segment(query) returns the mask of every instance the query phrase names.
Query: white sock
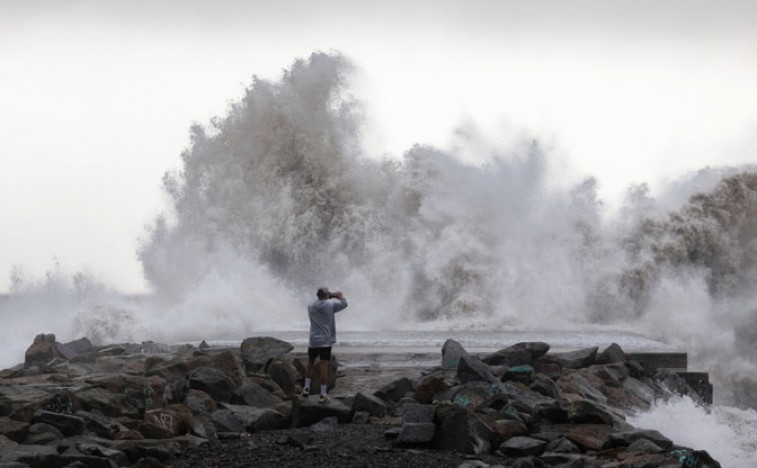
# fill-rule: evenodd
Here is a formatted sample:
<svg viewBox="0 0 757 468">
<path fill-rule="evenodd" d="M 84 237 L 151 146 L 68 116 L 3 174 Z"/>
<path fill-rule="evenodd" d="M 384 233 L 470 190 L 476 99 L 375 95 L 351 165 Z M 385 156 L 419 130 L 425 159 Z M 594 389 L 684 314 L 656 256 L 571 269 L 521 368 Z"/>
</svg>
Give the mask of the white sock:
<svg viewBox="0 0 757 468">
<path fill-rule="evenodd" d="M 310 387 L 311 379 L 309 378 L 305 378 L 304 384 L 304 388 L 308 388 Z"/>
<path fill-rule="evenodd" d="M 327 394 L 327 385 L 322 385 L 324 384 L 320 385 L 321 391 L 321 395 L 326 396 Z"/>
</svg>

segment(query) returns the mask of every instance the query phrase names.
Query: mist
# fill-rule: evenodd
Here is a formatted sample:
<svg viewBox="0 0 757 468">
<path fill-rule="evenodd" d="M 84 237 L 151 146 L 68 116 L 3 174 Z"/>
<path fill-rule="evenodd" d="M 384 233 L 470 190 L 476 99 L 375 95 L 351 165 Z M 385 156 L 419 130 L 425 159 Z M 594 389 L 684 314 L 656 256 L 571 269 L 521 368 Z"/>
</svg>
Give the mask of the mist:
<svg viewBox="0 0 757 468">
<path fill-rule="evenodd" d="M 319 284 L 346 291 L 352 306 L 339 323 L 343 330 L 629 330 L 687 351 L 693 366 L 711 371 L 720 402 L 753 407 L 757 325 L 755 287 L 757 176 L 753 167 L 709 168 L 681 176 L 656 197 L 643 182 L 629 187 L 621 207 L 610 211 L 598 193 L 599 180 L 593 177 L 558 182 L 561 165 L 538 136 L 507 132 L 495 142 L 471 125 L 454 132 L 452 150 L 418 142 L 399 155 L 373 154 L 364 140 L 364 106 L 350 91 L 356 67 L 339 53 L 316 53 L 296 61 L 277 79 L 254 78 L 239 101 L 231 102 L 226 113 L 190 127 L 190 144 L 181 155 L 181 167 L 165 172 L 162 189 L 169 207 L 150 221 L 139 241 L 138 255 L 150 293 L 127 297 L 83 271 L 72 276 L 54 265 L 44 277 L 27 276 L 22 269 L 13 270 L 10 292 L 3 306 L 3 343 L 2 364 L 21 362 L 24 349 L 38 332 L 55 332 L 60 341 L 86 336 L 96 342 L 235 340 L 267 331 L 307 329 L 302 307 Z"/>
</svg>

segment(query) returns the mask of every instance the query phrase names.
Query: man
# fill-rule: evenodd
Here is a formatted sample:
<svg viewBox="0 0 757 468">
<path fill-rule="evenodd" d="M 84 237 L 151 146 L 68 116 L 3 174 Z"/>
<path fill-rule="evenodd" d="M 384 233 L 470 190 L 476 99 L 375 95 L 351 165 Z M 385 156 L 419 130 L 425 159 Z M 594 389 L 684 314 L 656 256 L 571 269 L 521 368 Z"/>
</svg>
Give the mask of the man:
<svg viewBox="0 0 757 468">
<path fill-rule="evenodd" d="M 308 362 L 305 372 L 305 380 L 302 393 L 304 397 L 309 396 L 311 380 L 316 357 L 320 359 L 320 403 L 328 403 L 327 389 L 328 375 L 331 357 L 331 347 L 336 341 L 336 331 L 334 314 L 348 307 L 347 301 L 340 290 L 331 294 L 326 286 L 317 289 L 317 300 L 308 306 L 308 310 L 310 322 L 310 332 L 308 354 Z M 339 301 L 331 301 L 332 297 Z"/>
</svg>

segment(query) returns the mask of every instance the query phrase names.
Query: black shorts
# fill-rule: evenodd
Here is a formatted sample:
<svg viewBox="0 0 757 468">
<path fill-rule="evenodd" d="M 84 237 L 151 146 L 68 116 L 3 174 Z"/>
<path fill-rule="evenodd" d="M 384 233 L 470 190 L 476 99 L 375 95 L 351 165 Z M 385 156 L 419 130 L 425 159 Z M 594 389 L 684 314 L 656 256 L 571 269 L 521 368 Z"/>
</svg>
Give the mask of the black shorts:
<svg viewBox="0 0 757 468">
<path fill-rule="evenodd" d="M 330 347 L 321 347 L 315 348 L 309 347 L 308 352 L 309 360 L 314 361 L 316 357 L 323 361 L 331 361 L 331 352 L 332 348 Z"/>
</svg>

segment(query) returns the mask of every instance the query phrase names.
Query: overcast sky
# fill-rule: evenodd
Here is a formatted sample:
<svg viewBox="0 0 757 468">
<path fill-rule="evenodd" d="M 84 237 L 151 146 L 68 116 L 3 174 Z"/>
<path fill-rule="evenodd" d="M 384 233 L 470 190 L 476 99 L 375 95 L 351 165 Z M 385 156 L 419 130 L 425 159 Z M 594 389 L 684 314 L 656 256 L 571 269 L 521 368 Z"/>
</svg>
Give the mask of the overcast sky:
<svg viewBox="0 0 757 468">
<path fill-rule="evenodd" d="M 228 103 L 239 98 L 253 75 L 274 79 L 295 60 L 318 50 L 343 52 L 359 67 L 354 91 L 367 103 L 369 152 L 399 156 L 415 142 L 446 146 L 456 126 L 473 123 L 492 135 L 529 134 L 546 142 L 571 176 L 594 175 L 600 180 L 600 193 L 609 200 L 618 199 L 630 182 L 649 182 L 654 189 L 663 181 L 706 166 L 757 164 L 757 1 L 441 1 L 134 1 L 0 0 L 0 292 L 8 289 L 11 267 L 17 264 L 34 277 L 52 267 L 55 258 L 65 270 L 86 270 L 120 289 L 139 292 L 144 286 L 135 252 L 145 224 L 165 207 L 159 184 L 164 171 L 179 167 L 179 153 L 188 146 L 188 126 L 224 113 Z"/>
</svg>

